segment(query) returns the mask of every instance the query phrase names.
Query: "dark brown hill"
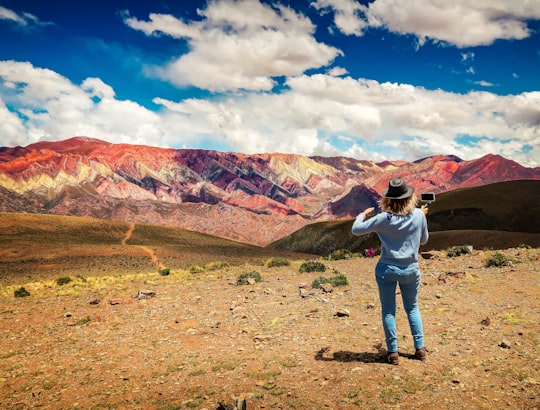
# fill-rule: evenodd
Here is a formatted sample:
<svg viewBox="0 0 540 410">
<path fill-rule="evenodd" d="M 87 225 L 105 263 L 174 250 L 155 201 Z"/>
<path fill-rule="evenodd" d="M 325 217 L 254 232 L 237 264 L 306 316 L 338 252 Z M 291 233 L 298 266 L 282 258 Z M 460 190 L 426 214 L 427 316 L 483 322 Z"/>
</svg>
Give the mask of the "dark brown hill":
<svg viewBox="0 0 540 410">
<path fill-rule="evenodd" d="M 428 225 L 430 232 L 430 241 L 422 249 L 444 249 L 452 246 L 468 244 L 476 247 L 502 249 L 525 244 L 535 247 L 540 246 L 540 230 L 537 216 L 540 211 L 540 181 L 536 180 L 506 182 L 448 192 L 438 195 L 437 201 L 431 204 L 428 219 Z M 339 221 L 314 223 L 304 227 L 296 232 L 269 245 L 273 249 L 292 250 L 298 252 L 314 253 L 325 256 L 338 249 L 345 249 L 355 252 L 361 252 L 368 247 L 380 247 L 380 243 L 375 235 L 355 236 L 351 234 L 353 219 Z M 366 206 L 358 208 L 359 213 Z"/>
<path fill-rule="evenodd" d="M 431 231 L 478 229 L 519 232 L 540 233 L 540 218 L 537 217 L 540 211 L 540 180 L 521 180 L 520 181 L 504 182 L 452 191 L 439 195 L 438 200 L 430 206 L 429 227 Z"/>
</svg>

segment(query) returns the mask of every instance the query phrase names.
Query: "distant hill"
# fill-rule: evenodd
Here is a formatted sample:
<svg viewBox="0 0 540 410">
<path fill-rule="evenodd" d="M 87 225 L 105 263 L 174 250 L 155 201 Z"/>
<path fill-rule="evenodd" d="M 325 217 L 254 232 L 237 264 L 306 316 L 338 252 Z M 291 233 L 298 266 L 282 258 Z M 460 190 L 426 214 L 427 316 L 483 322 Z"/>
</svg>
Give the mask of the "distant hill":
<svg viewBox="0 0 540 410">
<path fill-rule="evenodd" d="M 522 180 L 520 181 L 504 182 L 475 187 L 456 190 L 439 195 L 438 200 L 431 205 L 429 217 L 429 227 L 431 231 L 478 229 L 536 233 L 540 233 L 540 220 L 538 216 L 540 212 L 540 180 Z"/>
<path fill-rule="evenodd" d="M 258 247 L 183 229 L 105 220 L 83 217 L 14 213 L 0 213 L 0 284 L 29 282 L 45 278 L 57 278 L 64 275 L 85 277 L 89 276 L 118 275 L 157 272 L 160 265 L 174 269 L 187 269 L 192 266 L 203 266 L 207 264 L 223 262 L 233 265 L 242 265 L 248 263 L 261 265 L 269 258 L 277 256 L 288 257 L 296 259 L 313 258 L 313 255 L 297 254 Z"/>
<path fill-rule="evenodd" d="M 540 180 L 526 180 L 497 183 L 477 187 L 461 189 L 440 194 L 430 208 L 428 219 L 428 225 L 430 232 L 430 240 L 422 249 L 443 249 L 456 245 L 468 244 L 477 247 L 507 248 L 524 244 L 540 247 L 540 201 Z M 304 227 L 287 237 L 270 244 L 268 248 L 310 253 L 326 256 L 336 249 L 346 249 L 356 252 L 360 252 L 369 247 L 380 247 L 380 243 L 376 235 L 355 236 L 350 233 L 354 219 L 314 223 Z"/>
<path fill-rule="evenodd" d="M 324 157 L 274 153 L 249 155 L 238 153 L 191 149 L 173 149 L 112 143 L 84 137 L 75 137 L 64 141 L 40 142 L 23 147 L 0 147 L 0 212 L 22 212 L 81 216 L 183 228 L 246 243 L 263 246 L 288 235 L 311 222 L 353 217 L 357 207 L 376 203 L 382 190 L 393 176 L 402 176 L 419 191 L 432 190 L 438 193 L 455 189 L 511 180 L 540 179 L 540 168 L 526 168 L 515 162 L 496 155 L 465 161 L 453 156 L 438 155 L 413 162 L 397 161 L 376 162 L 340 157 Z"/>
</svg>

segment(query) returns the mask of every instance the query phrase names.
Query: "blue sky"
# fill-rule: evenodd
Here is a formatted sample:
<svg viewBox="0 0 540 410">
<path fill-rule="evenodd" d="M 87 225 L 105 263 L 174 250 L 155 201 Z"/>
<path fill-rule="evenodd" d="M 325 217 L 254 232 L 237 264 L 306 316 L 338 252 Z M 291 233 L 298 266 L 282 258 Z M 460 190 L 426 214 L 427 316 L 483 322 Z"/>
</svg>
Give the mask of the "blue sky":
<svg viewBox="0 0 540 410">
<path fill-rule="evenodd" d="M 198 148 L 249 153 L 277 152 L 309 155 L 342 156 L 379 161 L 387 159 L 414 160 L 434 154 L 452 154 L 468 160 L 493 152 L 529 166 L 540 166 L 540 0 L 519 1 L 503 0 L 452 1 L 428 0 L 275 0 L 148 1 L 140 0 L 82 1 L 0 0 L 0 146 L 26 145 L 41 140 L 59 140 L 81 135 L 116 142 L 179 148 Z"/>
</svg>

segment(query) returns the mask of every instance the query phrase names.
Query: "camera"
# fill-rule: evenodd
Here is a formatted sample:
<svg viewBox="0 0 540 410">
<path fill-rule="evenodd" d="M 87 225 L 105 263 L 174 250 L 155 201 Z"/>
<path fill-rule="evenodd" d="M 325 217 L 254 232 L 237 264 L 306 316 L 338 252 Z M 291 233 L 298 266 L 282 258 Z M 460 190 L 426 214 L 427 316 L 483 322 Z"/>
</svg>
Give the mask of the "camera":
<svg viewBox="0 0 540 410">
<path fill-rule="evenodd" d="M 430 203 L 435 201 L 435 193 L 431 192 L 427 192 L 425 193 L 421 193 L 421 201 L 426 203 L 429 205 Z"/>
</svg>

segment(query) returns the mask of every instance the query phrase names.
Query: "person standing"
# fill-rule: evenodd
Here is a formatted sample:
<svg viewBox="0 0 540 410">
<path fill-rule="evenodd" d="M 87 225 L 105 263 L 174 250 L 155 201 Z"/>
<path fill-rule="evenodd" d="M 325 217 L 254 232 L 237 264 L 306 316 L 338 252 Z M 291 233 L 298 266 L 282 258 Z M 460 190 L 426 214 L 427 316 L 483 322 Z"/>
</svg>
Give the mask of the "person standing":
<svg viewBox="0 0 540 410">
<path fill-rule="evenodd" d="M 412 187 L 406 184 L 402 178 L 395 178 L 389 181 L 388 188 L 383 192 L 380 204 L 382 212 L 369 219 L 374 212 L 374 208 L 368 208 L 357 215 L 352 227 L 352 234 L 357 235 L 375 232 L 381 240 L 381 254 L 375 269 L 375 274 L 381 305 L 382 320 L 388 354 L 387 359 L 390 364 L 399 365 L 399 360 L 396 322 L 396 290 L 398 283 L 401 292 L 403 304 L 408 320 L 415 347 L 415 357 L 422 361 L 426 360 L 422 320 L 418 304 L 418 293 L 420 285 L 421 275 L 418 262 L 419 245 L 427 243 L 429 236 L 426 217 L 429 209 L 423 205 L 420 209 L 416 207 L 417 200 Z"/>
</svg>

